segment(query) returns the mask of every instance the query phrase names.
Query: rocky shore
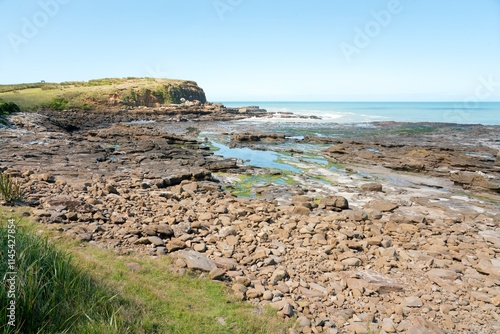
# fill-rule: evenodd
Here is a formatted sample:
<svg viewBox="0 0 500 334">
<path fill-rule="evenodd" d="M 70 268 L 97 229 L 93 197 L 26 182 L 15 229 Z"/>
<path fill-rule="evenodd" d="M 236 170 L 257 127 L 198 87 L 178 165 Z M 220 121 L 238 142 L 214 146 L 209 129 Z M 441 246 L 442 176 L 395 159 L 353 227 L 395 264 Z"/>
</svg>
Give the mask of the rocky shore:
<svg viewBox="0 0 500 334">
<path fill-rule="evenodd" d="M 237 297 L 261 307 L 269 304 L 282 317 L 297 317 L 296 327 L 288 333 L 409 333 L 413 334 L 476 333 L 494 334 L 500 332 L 500 171 L 498 127 L 469 126 L 458 130 L 457 126 L 443 125 L 433 132 L 390 132 L 402 124 L 378 124 L 377 136 L 360 135 L 331 138 L 308 136 L 299 139 L 258 129 L 252 125 L 223 125 L 219 122 L 266 115 L 260 110 L 225 110 L 219 106 L 208 106 L 206 110 L 194 106 L 182 111 L 143 109 L 123 111 L 116 110 L 109 114 L 45 112 L 9 116 L 14 127 L 0 129 L 0 169 L 21 180 L 28 191 L 27 201 L 33 208 L 31 213 L 39 222 L 53 225 L 63 234 L 125 255 L 134 252 L 148 256 L 172 256 L 173 266 L 165 269 L 183 273 L 192 270 L 229 285 Z M 265 149 L 267 144 L 322 144 L 322 156 L 343 165 L 334 169 L 301 159 L 301 172 L 288 176 L 293 182 L 264 187 L 256 198 L 239 198 L 225 189 L 240 176 L 260 174 L 266 171 L 214 155 L 192 127 L 229 137 L 235 146 Z M 287 149 L 291 157 L 300 153 L 295 149 Z M 134 121 L 155 120 L 145 125 Z"/>
</svg>

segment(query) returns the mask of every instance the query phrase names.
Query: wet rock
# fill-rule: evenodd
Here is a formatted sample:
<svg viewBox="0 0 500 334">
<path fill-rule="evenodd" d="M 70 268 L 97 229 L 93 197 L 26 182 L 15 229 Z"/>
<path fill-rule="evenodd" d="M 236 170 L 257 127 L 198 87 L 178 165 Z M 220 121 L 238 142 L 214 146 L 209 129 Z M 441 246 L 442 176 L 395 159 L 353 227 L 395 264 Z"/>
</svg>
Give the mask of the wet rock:
<svg viewBox="0 0 500 334">
<path fill-rule="evenodd" d="M 273 134 L 265 133 L 256 134 L 244 133 L 238 133 L 240 134 L 235 134 L 231 135 L 231 141 L 240 142 L 249 142 L 268 141 L 272 142 L 279 141 L 283 141 L 285 140 L 285 136 L 284 134 L 280 134 L 272 133 Z"/>
</svg>

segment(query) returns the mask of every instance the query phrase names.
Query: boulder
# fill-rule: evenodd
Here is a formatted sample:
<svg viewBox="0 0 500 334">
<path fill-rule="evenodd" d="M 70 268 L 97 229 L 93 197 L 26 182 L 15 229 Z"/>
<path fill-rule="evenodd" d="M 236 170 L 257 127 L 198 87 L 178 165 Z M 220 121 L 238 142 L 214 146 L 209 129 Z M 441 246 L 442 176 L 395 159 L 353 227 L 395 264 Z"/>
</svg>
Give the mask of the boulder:
<svg viewBox="0 0 500 334">
<path fill-rule="evenodd" d="M 344 210 L 349 208 L 348 200 L 345 198 L 341 196 L 328 196 L 321 199 L 318 207 L 321 209 L 325 209 L 329 210 L 338 211 Z"/>
<path fill-rule="evenodd" d="M 207 272 L 211 272 L 213 270 L 218 268 L 215 263 L 204 255 L 198 252 L 191 250 L 183 250 L 176 253 L 178 257 L 185 261 L 187 267 L 193 269 Z M 217 276 L 216 274 L 214 271 L 214 275 Z"/>
<path fill-rule="evenodd" d="M 500 181 L 493 176 L 480 172 L 474 172 L 461 171 L 457 172 L 450 172 L 450 180 L 466 189 L 478 189 L 490 191 L 497 193 L 500 193 Z"/>
</svg>

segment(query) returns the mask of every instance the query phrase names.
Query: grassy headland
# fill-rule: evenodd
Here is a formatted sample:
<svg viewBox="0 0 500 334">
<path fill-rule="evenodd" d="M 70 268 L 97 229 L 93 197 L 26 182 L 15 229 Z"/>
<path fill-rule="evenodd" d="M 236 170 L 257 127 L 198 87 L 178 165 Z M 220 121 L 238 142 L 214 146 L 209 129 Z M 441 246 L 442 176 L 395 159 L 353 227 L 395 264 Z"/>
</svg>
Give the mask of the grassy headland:
<svg viewBox="0 0 500 334">
<path fill-rule="evenodd" d="M 182 98 L 189 100 L 196 100 L 203 102 L 207 102 L 204 92 L 195 82 L 179 80 L 146 78 L 108 78 L 79 82 L 47 83 L 43 82 L 28 84 L 0 85 L 0 99 L 10 103 L 14 103 L 24 110 L 35 110 L 39 108 L 49 108 L 57 110 L 74 109 L 94 110 L 113 105 L 142 106 L 153 106 L 161 104 L 169 104 L 180 103 Z"/>
</svg>

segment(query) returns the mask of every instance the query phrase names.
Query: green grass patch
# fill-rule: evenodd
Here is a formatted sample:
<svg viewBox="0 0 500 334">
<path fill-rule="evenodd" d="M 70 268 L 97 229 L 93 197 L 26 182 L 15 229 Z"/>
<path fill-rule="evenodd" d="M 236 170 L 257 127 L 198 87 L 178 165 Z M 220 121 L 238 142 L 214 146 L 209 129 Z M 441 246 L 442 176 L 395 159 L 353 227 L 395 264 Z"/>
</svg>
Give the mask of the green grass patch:
<svg viewBox="0 0 500 334">
<path fill-rule="evenodd" d="M 121 300 L 102 283 L 97 281 L 75 265 L 71 256 L 55 247 L 45 238 L 38 236 L 32 228 L 20 225 L 16 218 L 16 229 L 7 229 L 5 225 L 10 217 L 2 214 L 2 224 L 0 236 L 0 272 L 5 273 L 12 271 L 7 262 L 9 251 L 15 250 L 14 257 L 17 276 L 6 275 L 10 278 L 15 277 L 15 326 L 1 321 L 0 332 L 5 333 L 67 333 L 71 332 L 86 333 L 97 333 L 102 330 L 107 333 L 120 333 L 119 328 L 130 328 L 119 314 L 122 306 L 126 305 L 125 301 Z M 0 291 L 0 317 L 7 320 L 8 309 L 2 306 L 9 305 L 11 299 L 9 295 L 10 289 L 5 288 Z M 9 244 L 9 240 L 15 240 L 15 246 Z M 4 286 L 10 286 L 4 281 Z"/>
<path fill-rule="evenodd" d="M 12 331 L 2 322 L 0 333 L 184 333 L 205 333 L 209 334 L 224 333 L 274 333 L 291 326 L 277 317 L 275 311 L 266 310 L 261 314 L 256 313 L 252 305 L 235 300 L 229 288 L 221 283 L 198 277 L 194 274 L 181 276 L 172 273 L 166 268 L 171 264 L 168 257 L 151 258 L 134 255 L 118 256 L 111 250 L 101 249 L 89 244 L 83 244 L 58 237 L 56 247 L 53 240 L 56 232 L 48 231 L 46 227 L 23 220 L 17 223 L 16 236 L 16 263 L 18 275 L 16 291 L 16 330 Z M 1 273 L 7 272 L 8 234 L 5 227 L 11 214 L 0 209 L 0 241 Z M 6 289 L 1 289 L 0 304 L 7 305 Z M 0 308 L 0 317 L 6 319 L 6 308 Z M 221 325 L 216 318 L 223 318 L 227 325 Z M 44 237 L 37 232 L 41 227 L 44 231 Z M 134 264 L 137 269 L 131 270 L 129 264 Z"/>
<path fill-rule="evenodd" d="M 57 110 L 72 109 L 92 110 L 107 105 L 111 99 L 125 105 L 148 105 L 153 99 L 162 104 L 179 103 L 182 97 L 188 98 L 192 95 L 200 100 L 202 92 L 195 82 L 178 80 L 145 78 L 108 78 L 92 80 L 84 82 L 43 83 L 8 85 L 0 85 L 0 99 L 17 104 L 22 110 L 34 110 L 45 107 Z"/>
</svg>

